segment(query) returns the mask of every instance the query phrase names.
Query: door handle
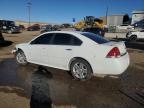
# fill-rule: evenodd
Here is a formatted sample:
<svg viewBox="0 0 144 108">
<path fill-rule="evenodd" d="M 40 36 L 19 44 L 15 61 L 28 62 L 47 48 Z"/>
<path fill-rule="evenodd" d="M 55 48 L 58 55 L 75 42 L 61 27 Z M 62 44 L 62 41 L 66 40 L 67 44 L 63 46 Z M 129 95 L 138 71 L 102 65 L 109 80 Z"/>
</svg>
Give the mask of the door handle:
<svg viewBox="0 0 144 108">
<path fill-rule="evenodd" d="M 70 51 L 73 49 L 66 49 L 64 50 Z"/>
</svg>

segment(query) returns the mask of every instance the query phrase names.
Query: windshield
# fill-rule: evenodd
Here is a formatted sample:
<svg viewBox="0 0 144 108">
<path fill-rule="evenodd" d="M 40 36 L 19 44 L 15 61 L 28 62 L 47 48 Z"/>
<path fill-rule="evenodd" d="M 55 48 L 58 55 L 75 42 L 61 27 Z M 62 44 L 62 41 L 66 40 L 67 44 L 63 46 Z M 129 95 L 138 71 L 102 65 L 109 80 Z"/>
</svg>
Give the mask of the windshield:
<svg viewBox="0 0 144 108">
<path fill-rule="evenodd" d="M 7 24 L 10 26 L 15 26 L 15 25 L 14 21 L 7 21 Z"/>
<path fill-rule="evenodd" d="M 90 39 L 94 41 L 99 44 L 101 44 L 109 42 L 110 41 L 96 34 L 92 33 L 85 32 L 87 33 L 81 33 L 81 34 Z"/>
</svg>

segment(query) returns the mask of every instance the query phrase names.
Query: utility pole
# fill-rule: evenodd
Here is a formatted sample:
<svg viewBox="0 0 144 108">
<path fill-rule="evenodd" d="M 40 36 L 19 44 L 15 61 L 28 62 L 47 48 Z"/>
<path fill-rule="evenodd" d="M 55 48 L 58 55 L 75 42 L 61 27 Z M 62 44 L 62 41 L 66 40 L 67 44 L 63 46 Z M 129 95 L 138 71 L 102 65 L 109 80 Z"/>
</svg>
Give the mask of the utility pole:
<svg viewBox="0 0 144 108">
<path fill-rule="evenodd" d="M 106 14 L 106 25 L 107 25 L 108 13 L 109 7 L 107 5 Z"/>
<path fill-rule="evenodd" d="M 31 24 L 31 6 L 32 4 L 30 0 L 27 4 L 28 10 L 29 22 L 29 27 Z"/>
</svg>

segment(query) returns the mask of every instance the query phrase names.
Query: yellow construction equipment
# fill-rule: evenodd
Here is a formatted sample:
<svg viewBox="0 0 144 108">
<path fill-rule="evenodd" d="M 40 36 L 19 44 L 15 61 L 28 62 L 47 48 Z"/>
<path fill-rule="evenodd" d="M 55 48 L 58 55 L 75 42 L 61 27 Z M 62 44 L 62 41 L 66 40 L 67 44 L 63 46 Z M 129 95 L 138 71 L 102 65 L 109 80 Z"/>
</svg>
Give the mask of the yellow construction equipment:
<svg viewBox="0 0 144 108">
<path fill-rule="evenodd" d="M 96 34 L 100 34 L 100 35 L 104 36 L 104 32 L 105 34 L 104 29 L 104 25 L 103 20 L 99 19 L 100 18 L 96 18 L 93 16 L 87 16 L 84 18 L 85 19 L 79 22 L 74 25 L 75 29 L 78 30 L 83 31 L 92 32 Z"/>
</svg>

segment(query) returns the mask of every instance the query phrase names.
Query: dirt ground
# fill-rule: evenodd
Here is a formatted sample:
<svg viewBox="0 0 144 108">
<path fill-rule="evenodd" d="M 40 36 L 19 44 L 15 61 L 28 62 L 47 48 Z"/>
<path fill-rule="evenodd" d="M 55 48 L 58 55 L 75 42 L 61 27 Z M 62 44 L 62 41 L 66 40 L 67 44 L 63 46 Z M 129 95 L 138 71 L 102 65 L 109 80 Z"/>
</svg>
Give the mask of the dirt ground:
<svg viewBox="0 0 144 108">
<path fill-rule="evenodd" d="M 37 32 L 24 31 L 23 33 L 17 34 L 4 34 L 5 40 L 13 41 L 12 45 L 0 47 L 0 102 L 0 108 L 37 108 L 34 106 L 41 106 L 41 108 L 46 108 L 44 107 L 46 104 L 47 108 L 51 108 L 51 106 L 54 108 L 97 108 L 95 107 L 102 108 L 142 108 L 144 107 L 142 103 L 144 101 L 135 94 L 138 92 L 144 90 L 144 52 L 143 45 L 144 47 L 144 42 L 140 42 L 127 44 L 128 50 L 130 57 L 130 65 L 128 69 L 117 79 L 113 78 L 107 78 L 109 77 L 103 78 L 94 77 L 86 82 L 81 81 L 77 81 L 72 78 L 68 72 L 56 69 L 51 68 L 47 68 L 47 70 L 39 68 L 39 66 L 32 64 L 27 65 L 29 66 L 20 66 L 16 64 L 13 54 L 11 54 L 11 50 L 14 48 L 15 44 L 21 43 L 23 42 L 27 42 L 40 33 L 39 31 Z M 107 37 L 111 34 L 106 34 Z"/>
</svg>

